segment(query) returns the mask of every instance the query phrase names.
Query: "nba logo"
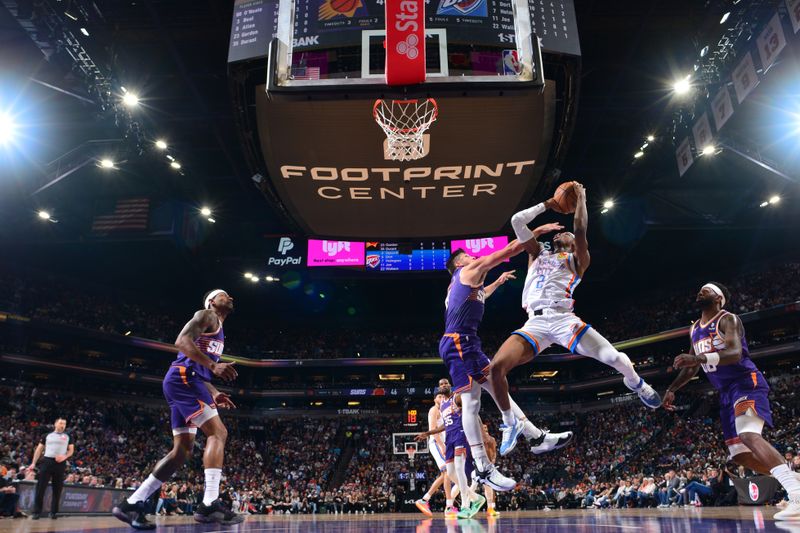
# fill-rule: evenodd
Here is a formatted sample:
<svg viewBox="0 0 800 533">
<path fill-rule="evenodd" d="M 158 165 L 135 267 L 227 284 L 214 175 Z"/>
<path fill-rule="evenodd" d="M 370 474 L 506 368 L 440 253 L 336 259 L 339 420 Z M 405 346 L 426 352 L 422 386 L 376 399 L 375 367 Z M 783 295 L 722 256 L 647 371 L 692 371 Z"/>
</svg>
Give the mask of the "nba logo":
<svg viewBox="0 0 800 533">
<path fill-rule="evenodd" d="M 754 482 L 750 481 L 748 487 L 749 495 L 752 501 L 758 501 L 760 493 L 758 487 Z"/>
</svg>

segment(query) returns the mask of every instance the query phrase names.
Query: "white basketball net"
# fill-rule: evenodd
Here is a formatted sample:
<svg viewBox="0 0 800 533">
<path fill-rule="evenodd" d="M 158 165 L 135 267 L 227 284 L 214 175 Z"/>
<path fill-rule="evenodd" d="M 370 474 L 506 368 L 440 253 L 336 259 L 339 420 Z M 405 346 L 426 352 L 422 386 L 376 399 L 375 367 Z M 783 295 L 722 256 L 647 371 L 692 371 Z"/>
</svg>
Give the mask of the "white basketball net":
<svg viewBox="0 0 800 533">
<path fill-rule="evenodd" d="M 414 459 L 417 449 L 411 446 L 406 448 L 406 454 L 408 455 L 409 461 L 409 462 L 413 464 Z"/>
<path fill-rule="evenodd" d="M 436 119 L 438 114 L 438 105 L 434 99 L 430 98 L 423 100 L 376 100 L 373 110 L 375 120 L 385 133 L 387 137 L 386 157 L 392 160 L 402 161 L 415 160 L 421 158 L 425 155 L 424 146 L 424 134 Z"/>
</svg>

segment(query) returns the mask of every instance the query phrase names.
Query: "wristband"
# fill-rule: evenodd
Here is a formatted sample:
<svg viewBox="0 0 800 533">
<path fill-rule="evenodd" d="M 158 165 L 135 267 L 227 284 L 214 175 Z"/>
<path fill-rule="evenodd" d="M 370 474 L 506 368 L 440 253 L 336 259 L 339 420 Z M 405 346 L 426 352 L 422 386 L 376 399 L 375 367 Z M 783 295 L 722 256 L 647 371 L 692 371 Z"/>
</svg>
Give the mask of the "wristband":
<svg viewBox="0 0 800 533">
<path fill-rule="evenodd" d="M 706 364 L 713 366 L 717 366 L 719 364 L 720 358 L 719 354 L 716 352 L 711 352 L 704 354 L 706 358 Z"/>
</svg>

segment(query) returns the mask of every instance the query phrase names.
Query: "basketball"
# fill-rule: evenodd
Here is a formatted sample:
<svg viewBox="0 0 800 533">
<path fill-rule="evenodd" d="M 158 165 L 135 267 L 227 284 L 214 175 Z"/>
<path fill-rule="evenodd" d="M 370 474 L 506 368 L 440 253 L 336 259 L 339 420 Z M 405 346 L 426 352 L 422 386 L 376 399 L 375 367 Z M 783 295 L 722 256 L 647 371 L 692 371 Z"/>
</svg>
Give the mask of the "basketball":
<svg viewBox="0 0 800 533">
<path fill-rule="evenodd" d="M 358 5 L 358 0 L 331 0 L 330 5 L 336 12 L 343 13 L 347 13 L 355 9 Z"/>
<path fill-rule="evenodd" d="M 560 184 L 555 192 L 553 197 L 557 207 L 558 212 L 566 214 L 574 213 L 577 206 L 577 195 L 574 188 L 575 182 L 571 181 Z"/>
</svg>

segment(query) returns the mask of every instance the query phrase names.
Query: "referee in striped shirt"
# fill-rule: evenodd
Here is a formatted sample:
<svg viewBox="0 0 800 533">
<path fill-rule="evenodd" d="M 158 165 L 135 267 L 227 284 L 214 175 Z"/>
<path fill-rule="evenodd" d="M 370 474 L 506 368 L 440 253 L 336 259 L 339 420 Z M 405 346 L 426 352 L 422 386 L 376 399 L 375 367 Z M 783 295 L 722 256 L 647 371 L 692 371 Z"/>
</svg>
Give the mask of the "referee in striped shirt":
<svg viewBox="0 0 800 533">
<path fill-rule="evenodd" d="M 55 420 L 54 431 L 43 435 L 35 450 L 30 469 L 34 469 L 39 462 L 40 466 L 37 475 L 37 482 L 32 520 L 40 519 L 45 492 L 51 479 L 53 485 L 50 518 L 57 518 L 59 502 L 64 482 L 66 467 L 66 461 L 74 454 L 74 444 L 70 436 L 66 432 L 66 419 L 60 418 Z"/>
</svg>

